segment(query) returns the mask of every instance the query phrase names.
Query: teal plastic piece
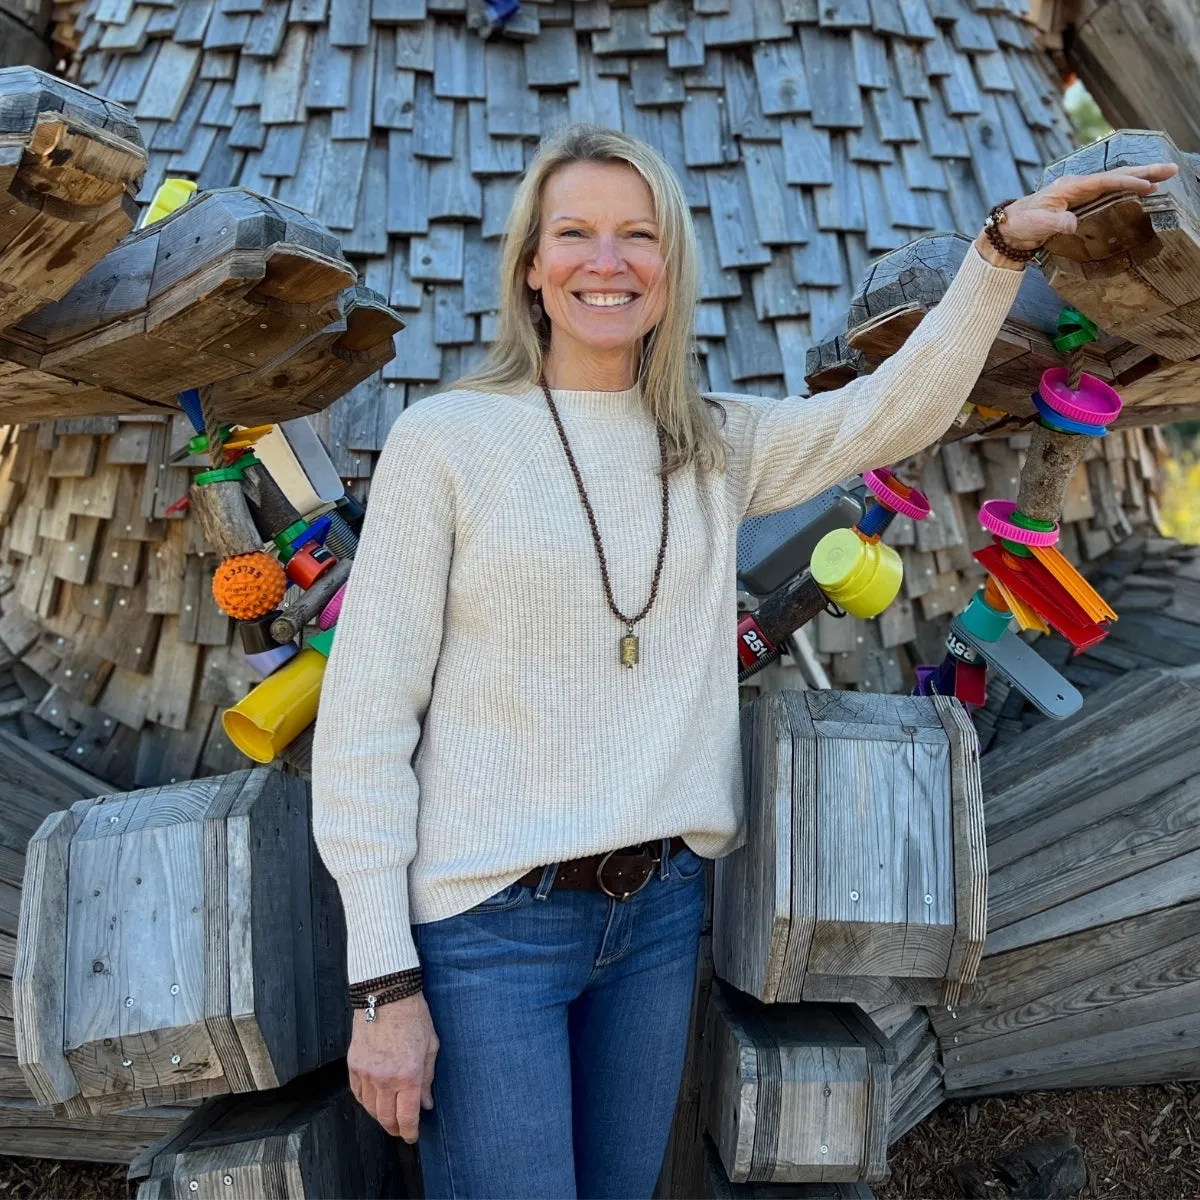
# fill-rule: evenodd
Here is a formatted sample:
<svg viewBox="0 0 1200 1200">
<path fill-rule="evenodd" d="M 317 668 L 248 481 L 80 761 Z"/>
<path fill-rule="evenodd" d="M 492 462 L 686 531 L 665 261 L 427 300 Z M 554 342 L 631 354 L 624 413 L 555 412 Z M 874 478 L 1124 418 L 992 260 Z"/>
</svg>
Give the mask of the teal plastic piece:
<svg viewBox="0 0 1200 1200">
<path fill-rule="evenodd" d="M 315 650 L 327 658 L 330 652 L 336 631 L 336 625 L 326 630 L 308 636 L 305 643 L 307 647 Z"/>
<path fill-rule="evenodd" d="M 1011 612 L 999 612 L 991 607 L 984 598 L 984 593 L 981 589 L 975 593 L 967 607 L 959 616 L 960 623 L 978 639 L 987 642 L 997 642 L 1007 629 L 1012 618 Z"/>
</svg>

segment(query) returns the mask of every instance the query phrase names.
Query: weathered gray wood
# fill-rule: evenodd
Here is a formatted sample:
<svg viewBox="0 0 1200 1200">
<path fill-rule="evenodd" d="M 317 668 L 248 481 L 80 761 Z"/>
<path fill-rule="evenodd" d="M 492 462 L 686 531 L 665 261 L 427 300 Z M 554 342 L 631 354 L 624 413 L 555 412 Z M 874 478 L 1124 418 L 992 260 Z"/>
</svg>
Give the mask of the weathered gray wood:
<svg viewBox="0 0 1200 1200">
<path fill-rule="evenodd" d="M 1121 130 L 1109 136 L 1088 158 L 1085 150 L 1048 166 L 1042 178 L 1049 181 L 1065 173 L 1081 174 L 1112 167 L 1159 161 L 1176 162 L 1181 171 L 1146 197 L 1106 198 L 1090 204 L 1078 213 L 1079 223 L 1075 234 L 1053 238 L 1045 268 L 1048 280 L 1063 297 L 1089 315 L 1106 331 L 1144 346 L 1167 359 L 1180 360 L 1200 357 L 1200 320 L 1191 313 L 1200 296 L 1200 183 L 1190 163 L 1166 134 L 1143 130 Z M 1099 148 L 1104 152 L 1098 161 L 1094 154 Z"/>
<path fill-rule="evenodd" d="M 345 1081 L 344 1069 L 334 1067 L 285 1087 L 248 1097 L 214 1099 L 197 1108 L 184 1124 L 143 1153 L 131 1168 L 131 1180 L 138 1184 L 138 1200 L 150 1200 L 189 1191 L 189 1183 L 196 1182 L 201 1196 L 211 1191 L 243 1200 L 262 1195 L 297 1200 L 325 1196 L 374 1196 L 412 1193 L 417 1183 L 414 1151 L 397 1145 L 354 1099 Z"/>
<path fill-rule="evenodd" d="M 793 792 L 809 786 L 804 776 L 793 781 L 792 734 L 783 696 L 777 695 L 759 701 L 743 714 L 742 731 L 746 802 L 746 845 L 716 862 L 713 953 L 717 973 L 743 991 L 770 1003 L 776 999 L 790 937 L 797 937 L 796 951 L 802 962 L 806 956 L 793 925 L 793 868 L 799 875 L 800 887 L 811 886 L 811 875 L 804 879 L 804 861 L 793 864 L 792 823 Z"/>
<path fill-rule="evenodd" d="M 710 1058 L 705 1101 L 707 1127 L 731 1181 L 797 1182 L 878 1179 L 886 1174 L 886 1142 L 891 1083 L 882 1047 L 868 1027 L 846 1011 L 811 1005 L 764 1008 L 725 990 L 715 990 L 708 1006 L 706 1040 Z"/>
<path fill-rule="evenodd" d="M 338 908 L 334 890 L 312 882 L 307 790 L 298 778 L 263 769 L 116 796 L 72 811 L 71 875 L 62 881 L 64 1004 L 54 1042 L 58 1060 L 41 1045 L 31 1067 L 66 1058 L 87 1111 L 97 1113 L 192 1096 L 275 1086 L 344 1052 L 347 1029 L 342 991 L 329 988 L 331 962 L 341 963 L 344 928 L 321 909 Z M 53 992 L 42 987 L 36 997 L 15 993 L 18 1024 L 37 1016 Z M 40 894 L 40 859 L 31 858 L 30 895 Z M 46 942 L 33 937 L 29 954 Z M 43 921 L 55 907 L 43 902 Z"/>
<path fill-rule="evenodd" d="M 240 190 L 211 192 L 127 240 L 114 254 L 126 260 L 143 244 L 157 248 L 148 290 L 126 294 L 114 313 L 109 290 L 91 282 L 114 277 L 103 262 L 57 304 L 41 311 L 19 333 L 41 369 L 35 373 L 20 369 L 0 386 L 0 413 L 11 412 L 10 399 L 24 417 L 60 403 L 55 393 L 37 385 L 47 370 L 66 380 L 82 377 L 100 382 L 127 397 L 130 407 L 149 405 L 168 412 L 175 407 L 171 399 L 182 388 L 212 384 L 217 415 L 242 421 L 286 417 L 289 403 L 302 412 L 316 411 L 337 398 L 335 378 L 359 369 L 341 358 L 324 364 L 329 377 L 322 387 L 304 387 L 278 370 L 282 360 L 313 348 L 313 334 L 341 318 L 354 322 L 353 309 L 362 305 L 362 294 L 342 291 L 355 277 L 330 234 L 295 210 Z M 253 397 L 238 395 L 238 388 L 252 381 L 254 392 L 267 393 L 265 408 L 255 418 Z M 284 381 L 265 389 L 255 375 L 263 367 Z M 231 309 L 233 285 L 247 298 L 241 309 Z M 381 330 L 382 338 L 374 343 L 390 353 L 389 330 Z M 356 350 L 365 332 L 362 328 L 347 335 Z M 84 413 L 91 393 L 84 391 L 75 402 Z"/>
<path fill-rule="evenodd" d="M 744 712 L 743 745 L 747 804 L 746 845 L 718 865 L 714 956 L 719 976 L 767 1003 L 812 999 L 882 1003 L 885 995 L 922 1004 L 953 997 L 974 978 L 983 944 L 986 897 L 982 796 L 974 734 L 956 705 L 947 707 L 943 718 L 931 702 L 907 697 L 837 692 L 786 693 L 762 698 Z M 854 804 L 846 805 L 845 780 L 857 780 Z"/>
<path fill-rule="evenodd" d="M 80 1084 L 64 1051 L 64 1033 L 67 1007 L 65 966 L 68 935 L 69 850 L 71 840 L 86 810 L 71 810 L 53 813 L 29 842 L 26 854 L 28 876 L 23 891 L 17 957 L 13 972 L 14 1030 L 18 1060 L 25 1080 L 37 1101 L 48 1105 L 67 1101 L 80 1094 Z"/>
</svg>

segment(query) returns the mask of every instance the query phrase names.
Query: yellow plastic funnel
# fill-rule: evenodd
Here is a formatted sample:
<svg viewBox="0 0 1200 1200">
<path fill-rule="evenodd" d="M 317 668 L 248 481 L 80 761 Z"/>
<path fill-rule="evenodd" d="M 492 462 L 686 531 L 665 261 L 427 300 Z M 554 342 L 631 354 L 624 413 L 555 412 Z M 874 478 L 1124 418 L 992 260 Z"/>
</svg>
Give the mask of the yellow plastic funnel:
<svg viewBox="0 0 1200 1200">
<path fill-rule="evenodd" d="M 881 542 L 873 544 L 864 541 L 853 529 L 841 528 L 826 534 L 817 545 L 811 557 L 810 570 L 814 579 L 828 597 L 852 616 L 866 619 L 877 616 L 895 599 L 901 585 L 903 574 L 902 562 L 895 549 Z"/>
<path fill-rule="evenodd" d="M 316 718 L 322 683 L 327 661 L 326 657 L 315 649 L 305 648 L 284 666 L 266 678 L 236 705 L 222 713 L 222 722 L 225 733 L 240 751 L 256 762 L 269 763 Z"/>
</svg>

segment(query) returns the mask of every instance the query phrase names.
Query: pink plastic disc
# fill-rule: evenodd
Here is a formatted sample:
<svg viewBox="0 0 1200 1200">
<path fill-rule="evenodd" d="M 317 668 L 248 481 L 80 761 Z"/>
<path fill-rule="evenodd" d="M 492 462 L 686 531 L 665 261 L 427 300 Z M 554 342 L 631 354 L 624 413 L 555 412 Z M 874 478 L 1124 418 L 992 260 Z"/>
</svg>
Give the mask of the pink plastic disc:
<svg viewBox="0 0 1200 1200">
<path fill-rule="evenodd" d="M 335 625 L 339 616 L 346 587 L 344 583 L 334 595 L 319 615 L 317 619 L 318 628 L 323 631 L 328 629 Z"/>
<path fill-rule="evenodd" d="M 868 488 L 882 504 L 899 514 L 918 521 L 925 519 L 930 514 L 930 505 L 924 494 L 915 488 L 907 489 L 907 496 L 903 495 L 899 489 L 901 485 L 892 472 L 885 466 L 863 473 L 863 479 Z"/>
<path fill-rule="evenodd" d="M 1059 525 L 1056 521 L 1053 531 L 1037 531 L 1029 530 L 1012 523 L 1010 517 L 1017 507 L 1014 501 L 1000 499 L 992 499 L 984 502 L 979 511 L 979 519 L 983 528 L 996 535 L 1019 544 L 1034 547 L 1046 547 L 1055 545 L 1059 535 Z"/>
<path fill-rule="evenodd" d="M 1068 419 L 1091 425 L 1108 426 L 1119 414 L 1123 405 L 1120 396 L 1110 385 L 1087 373 L 1082 373 L 1078 390 L 1073 391 L 1067 386 L 1068 370 L 1065 366 L 1045 370 L 1040 380 L 1039 391 L 1043 401 L 1055 411 Z"/>
</svg>

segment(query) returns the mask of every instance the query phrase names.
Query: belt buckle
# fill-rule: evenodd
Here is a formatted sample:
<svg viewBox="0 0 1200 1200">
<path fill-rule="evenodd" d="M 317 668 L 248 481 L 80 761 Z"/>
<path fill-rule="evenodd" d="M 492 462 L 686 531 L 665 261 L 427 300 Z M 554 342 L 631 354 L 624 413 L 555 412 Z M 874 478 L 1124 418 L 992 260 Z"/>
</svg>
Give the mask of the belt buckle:
<svg viewBox="0 0 1200 1200">
<path fill-rule="evenodd" d="M 650 850 L 645 851 L 649 860 L 645 876 L 635 889 L 630 891 L 619 893 L 614 892 L 609 889 L 604 880 L 604 872 L 609 860 L 616 854 L 620 854 L 621 850 L 613 850 L 605 854 L 598 865 L 596 877 L 599 888 L 606 896 L 620 903 L 624 903 L 644 889 L 654 875 L 655 868 L 659 865 L 659 859 L 655 857 L 654 852 Z"/>
</svg>

